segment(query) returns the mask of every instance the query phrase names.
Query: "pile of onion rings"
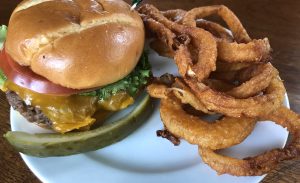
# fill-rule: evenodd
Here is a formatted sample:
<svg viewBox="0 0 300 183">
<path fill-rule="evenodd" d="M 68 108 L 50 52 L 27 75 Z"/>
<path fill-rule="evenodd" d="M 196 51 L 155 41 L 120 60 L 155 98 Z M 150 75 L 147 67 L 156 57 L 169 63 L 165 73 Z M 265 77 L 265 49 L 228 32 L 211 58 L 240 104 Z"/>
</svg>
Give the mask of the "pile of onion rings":
<svg viewBox="0 0 300 183">
<path fill-rule="evenodd" d="M 282 105 L 286 91 L 283 83 L 276 68 L 271 64 L 271 49 L 268 39 L 251 39 L 241 22 L 231 10 L 223 5 L 200 7 L 187 11 L 179 9 L 175 10 L 161 11 L 152 5 L 147 4 L 142 6 L 138 10 L 142 17 L 151 40 L 150 46 L 160 55 L 173 58 L 178 67 L 179 77 L 167 74 L 155 79 L 147 88 L 148 93 L 153 97 L 161 99 L 160 111 L 162 121 L 165 127 L 165 131 L 159 131 L 159 135 L 172 141 L 176 145 L 180 144 L 178 139 L 183 139 L 191 144 L 198 145 L 202 160 L 220 174 L 229 174 L 237 176 L 254 176 L 263 175 L 273 169 L 282 161 L 298 158 L 300 154 L 300 116 Z M 244 141 L 253 130 L 256 124 L 262 120 L 270 120 L 289 130 L 293 137 L 291 143 L 282 149 L 274 149 L 257 156 L 241 159 L 237 159 L 220 155 L 215 151 L 221 149 L 228 148 Z M 227 28 L 216 22 L 203 19 L 212 15 L 217 15 L 227 24 Z M 206 120 L 207 115 L 216 119 L 212 122 Z"/>
</svg>

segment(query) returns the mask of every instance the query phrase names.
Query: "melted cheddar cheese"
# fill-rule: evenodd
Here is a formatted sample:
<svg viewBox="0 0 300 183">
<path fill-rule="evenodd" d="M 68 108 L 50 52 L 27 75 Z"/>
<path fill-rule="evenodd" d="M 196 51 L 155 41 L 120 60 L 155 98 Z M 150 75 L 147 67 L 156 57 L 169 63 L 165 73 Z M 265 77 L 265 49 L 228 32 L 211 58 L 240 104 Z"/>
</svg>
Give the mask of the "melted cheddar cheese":
<svg viewBox="0 0 300 183">
<path fill-rule="evenodd" d="M 16 92 L 25 103 L 32 106 L 39 108 L 52 122 L 52 129 L 60 133 L 65 133 L 74 130 L 88 130 L 90 127 L 97 120 L 93 116 L 96 112 L 99 113 L 99 110 L 110 111 L 117 111 L 125 108 L 134 103 L 134 99 L 125 92 L 121 92 L 104 101 L 99 101 L 97 97 L 89 96 L 71 95 L 73 96 L 57 96 L 42 94 L 40 94 L 19 86 L 10 81 L 6 81 L 4 85 L 4 90 L 10 90 Z M 102 114 L 106 114 L 105 112 Z"/>
</svg>

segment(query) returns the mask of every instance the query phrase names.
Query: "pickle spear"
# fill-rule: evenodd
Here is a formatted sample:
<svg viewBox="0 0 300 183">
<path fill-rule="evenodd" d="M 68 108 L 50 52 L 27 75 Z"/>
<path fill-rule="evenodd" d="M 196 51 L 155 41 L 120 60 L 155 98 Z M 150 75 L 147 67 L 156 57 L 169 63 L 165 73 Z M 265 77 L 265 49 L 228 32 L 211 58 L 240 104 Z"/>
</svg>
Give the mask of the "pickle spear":
<svg viewBox="0 0 300 183">
<path fill-rule="evenodd" d="M 64 156 L 71 155 L 97 150 L 115 143 L 122 140 L 144 123 L 152 112 L 153 108 L 149 95 L 145 95 L 142 99 L 132 111 L 126 116 L 116 121 L 100 127 L 96 129 L 90 131 L 82 132 L 72 132 L 65 134 L 31 134 L 23 132 L 15 131 L 11 131 L 7 132 L 4 136 L 13 147 L 18 151 L 31 156 L 41 157 Z"/>
</svg>

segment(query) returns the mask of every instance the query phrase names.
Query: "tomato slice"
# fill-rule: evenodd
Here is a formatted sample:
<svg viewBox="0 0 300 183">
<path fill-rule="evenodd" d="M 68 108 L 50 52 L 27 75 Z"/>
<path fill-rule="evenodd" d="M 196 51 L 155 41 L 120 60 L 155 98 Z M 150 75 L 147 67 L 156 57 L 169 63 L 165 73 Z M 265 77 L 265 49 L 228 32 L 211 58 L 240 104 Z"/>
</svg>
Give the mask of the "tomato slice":
<svg viewBox="0 0 300 183">
<path fill-rule="evenodd" d="M 89 90 L 80 90 L 67 88 L 57 84 L 55 84 L 51 82 L 45 78 L 33 72 L 29 67 L 23 66 L 20 65 L 16 62 L 6 53 L 4 47 L 0 53 L 0 67 L 8 79 L 12 81 L 16 84 L 20 86 L 31 90 L 38 93 L 53 95 L 65 96 L 75 94 L 77 94 L 81 92 L 87 91 Z"/>
</svg>

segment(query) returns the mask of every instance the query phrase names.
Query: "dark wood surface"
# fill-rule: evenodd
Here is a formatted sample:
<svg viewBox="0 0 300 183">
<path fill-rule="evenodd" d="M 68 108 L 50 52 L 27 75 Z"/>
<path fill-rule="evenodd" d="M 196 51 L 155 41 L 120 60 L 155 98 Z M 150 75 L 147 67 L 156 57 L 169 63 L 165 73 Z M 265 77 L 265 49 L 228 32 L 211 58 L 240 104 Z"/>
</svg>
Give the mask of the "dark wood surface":
<svg viewBox="0 0 300 183">
<path fill-rule="evenodd" d="M 270 39 L 273 50 L 274 65 L 280 70 L 281 76 L 285 81 L 285 85 L 289 96 L 292 109 L 300 114 L 300 24 L 300 1 L 296 0 L 249 0 L 247 1 L 233 0 L 157 0 L 147 0 L 162 9 L 171 9 L 176 8 L 189 9 L 197 6 L 219 4 L 224 4 L 231 8 L 236 13 L 243 23 L 250 34 L 254 38 L 260 38 L 267 37 Z M 29 182 L 35 183 L 39 181 L 31 172 L 23 162 L 18 153 L 15 152 L 2 137 L 4 133 L 10 129 L 9 120 L 9 106 L 6 101 L 4 94 L 0 92 L 0 178 L 0 182 Z M 282 163 L 277 169 L 273 171 L 264 179 L 263 183 L 284 182 L 300 182 L 300 160 Z M 0 5 L 0 24 L 7 24 L 11 13 L 14 8 L 20 1 L 16 0 L 1 0 Z"/>
</svg>

